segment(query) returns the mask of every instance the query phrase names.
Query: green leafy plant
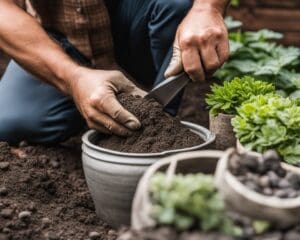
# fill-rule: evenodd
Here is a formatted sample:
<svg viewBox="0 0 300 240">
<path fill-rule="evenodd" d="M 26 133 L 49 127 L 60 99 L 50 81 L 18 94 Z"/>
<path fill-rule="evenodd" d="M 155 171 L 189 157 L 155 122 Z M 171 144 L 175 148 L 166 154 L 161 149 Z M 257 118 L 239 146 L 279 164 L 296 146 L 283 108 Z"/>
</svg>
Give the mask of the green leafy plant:
<svg viewBox="0 0 300 240">
<path fill-rule="evenodd" d="M 214 116 L 220 113 L 236 115 L 236 109 L 245 101 L 249 99 L 253 96 L 265 94 L 275 92 L 275 87 L 271 84 L 262 81 L 256 80 L 251 77 L 246 76 L 241 78 L 235 78 L 229 82 L 224 82 L 223 85 L 214 84 L 212 87 L 212 93 L 207 95 L 206 101 L 210 109 L 210 114 Z"/>
<path fill-rule="evenodd" d="M 230 3 L 231 5 L 235 7 L 239 6 L 240 2 L 240 0 L 231 0 Z"/>
<path fill-rule="evenodd" d="M 240 228 L 234 225 L 231 219 L 226 215 L 224 203 L 215 186 L 213 176 L 201 174 L 179 175 L 175 175 L 170 181 L 164 173 L 158 173 L 152 177 L 150 185 L 150 190 L 153 206 L 153 217 L 159 225 L 169 225 L 174 227 L 179 230 L 186 230 L 194 228 L 197 228 L 204 232 L 213 231 L 218 231 L 230 235 L 238 236 L 242 233 Z"/>
<path fill-rule="evenodd" d="M 215 76 L 220 79 L 229 81 L 235 77 L 240 77 L 245 75 L 249 75 L 274 84 L 277 88 L 285 91 L 289 95 L 300 89 L 300 48 L 292 47 L 285 47 L 274 42 L 271 41 L 281 39 L 284 35 L 267 29 L 263 29 L 256 32 L 243 32 L 239 30 L 230 33 L 229 38 L 231 54 L 229 61 L 226 62 L 221 69 L 216 72 Z M 230 27 L 238 24 L 232 19 L 226 19 Z"/>
<path fill-rule="evenodd" d="M 268 95 L 262 95 L 254 97 L 240 106 L 237 110 L 238 115 L 232 119 L 232 124 L 237 137 L 242 144 L 249 150 L 257 151 L 261 153 L 269 149 L 276 149 L 283 157 L 285 161 L 291 164 L 300 164 L 300 108 L 299 101 L 295 101 L 289 98 L 285 98 L 275 94 L 270 94 Z"/>
</svg>

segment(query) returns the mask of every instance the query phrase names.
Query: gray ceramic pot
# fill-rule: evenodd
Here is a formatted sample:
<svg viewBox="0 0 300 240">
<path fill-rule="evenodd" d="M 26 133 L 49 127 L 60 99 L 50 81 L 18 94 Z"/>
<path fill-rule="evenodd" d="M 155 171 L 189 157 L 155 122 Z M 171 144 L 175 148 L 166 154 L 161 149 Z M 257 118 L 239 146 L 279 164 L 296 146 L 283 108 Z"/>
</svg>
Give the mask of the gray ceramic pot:
<svg viewBox="0 0 300 240">
<path fill-rule="evenodd" d="M 225 150 L 232 147 L 235 147 L 237 141 L 231 123 L 231 121 L 234 116 L 234 115 L 220 113 L 216 116 L 214 116 L 210 115 L 210 120 L 209 125 L 210 131 L 216 134 L 215 148 L 219 150 Z"/>
<path fill-rule="evenodd" d="M 93 144 L 99 133 L 93 130 L 88 131 L 83 137 L 82 152 L 83 167 L 87 183 L 93 199 L 96 209 L 97 215 L 111 226 L 116 228 L 122 225 L 130 225 L 130 214 L 132 201 L 138 181 L 147 168 L 154 163 L 162 158 L 177 153 L 198 150 L 208 145 L 214 141 L 215 137 L 209 130 L 201 126 L 187 122 L 181 122 L 186 126 L 196 133 L 200 135 L 204 142 L 203 144 L 189 148 L 150 154 L 139 154 L 119 152 L 99 147 Z"/>
</svg>

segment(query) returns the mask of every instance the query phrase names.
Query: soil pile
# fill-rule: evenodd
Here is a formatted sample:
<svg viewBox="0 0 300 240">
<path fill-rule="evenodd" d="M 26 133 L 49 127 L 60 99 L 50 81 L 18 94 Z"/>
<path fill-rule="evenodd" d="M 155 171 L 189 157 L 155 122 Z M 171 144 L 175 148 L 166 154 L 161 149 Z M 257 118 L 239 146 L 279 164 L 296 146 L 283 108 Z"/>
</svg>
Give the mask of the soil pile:
<svg viewBox="0 0 300 240">
<path fill-rule="evenodd" d="M 141 121 L 142 127 L 140 130 L 136 131 L 129 137 L 122 137 L 114 135 L 110 136 L 106 135 L 100 138 L 97 144 L 102 147 L 122 152 L 139 153 L 156 153 L 165 151 L 190 147 L 203 143 L 203 140 L 197 135 L 181 124 L 179 118 L 172 117 L 163 111 L 162 106 L 154 100 L 149 100 L 136 96 L 132 96 L 125 94 L 120 94 L 118 98 L 120 102 L 127 110 L 131 112 Z"/>
<path fill-rule="evenodd" d="M 5 143 L 0 143 L 0 240 L 78 240 L 99 239 L 114 240 L 117 234 L 106 225 L 98 220 L 95 214 L 93 203 L 87 188 L 81 166 L 79 143 L 75 143 L 78 148 L 68 146 L 53 148 L 31 147 L 30 146 L 16 149 L 12 149 Z"/>
</svg>

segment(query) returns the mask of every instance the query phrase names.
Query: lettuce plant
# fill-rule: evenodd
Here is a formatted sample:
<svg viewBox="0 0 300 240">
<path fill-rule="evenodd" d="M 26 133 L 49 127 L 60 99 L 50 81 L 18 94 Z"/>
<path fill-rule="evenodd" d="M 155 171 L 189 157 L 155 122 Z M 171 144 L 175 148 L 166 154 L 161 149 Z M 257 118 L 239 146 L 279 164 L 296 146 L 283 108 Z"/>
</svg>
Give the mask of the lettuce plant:
<svg viewBox="0 0 300 240">
<path fill-rule="evenodd" d="M 213 231 L 221 232 L 230 235 L 241 235 L 242 230 L 236 226 L 234 224 L 230 218 L 226 215 L 225 210 L 224 202 L 217 190 L 214 184 L 213 176 L 201 174 L 179 175 L 175 175 L 170 181 L 164 173 L 158 173 L 152 177 L 150 185 L 150 192 L 153 205 L 153 218 L 157 221 L 158 225 L 166 225 L 173 226 L 178 230 L 187 230 L 197 228 L 204 232 Z"/>
<path fill-rule="evenodd" d="M 214 116 L 220 113 L 236 115 L 236 109 L 245 101 L 249 99 L 253 96 L 266 94 L 270 93 L 275 92 L 275 87 L 271 84 L 262 81 L 256 80 L 251 77 L 246 76 L 241 78 L 235 78 L 229 82 L 224 81 L 223 85 L 214 84 L 212 87 L 212 93 L 207 95 L 206 101 L 210 109 L 210 114 Z"/>
<path fill-rule="evenodd" d="M 240 106 L 237 110 L 238 115 L 232 119 L 232 124 L 237 137 L 242 144 L 249 150 L 257 151 L 261 153 L 269 149 L 275 149 L 281 154 L 286 162 L 290 164 L 300 164 L 300 109 L 299 100 L 297 101 L 274 94 L 270 94 L 268 95 L 262 95 L 254 97 Z"/>
</svg>

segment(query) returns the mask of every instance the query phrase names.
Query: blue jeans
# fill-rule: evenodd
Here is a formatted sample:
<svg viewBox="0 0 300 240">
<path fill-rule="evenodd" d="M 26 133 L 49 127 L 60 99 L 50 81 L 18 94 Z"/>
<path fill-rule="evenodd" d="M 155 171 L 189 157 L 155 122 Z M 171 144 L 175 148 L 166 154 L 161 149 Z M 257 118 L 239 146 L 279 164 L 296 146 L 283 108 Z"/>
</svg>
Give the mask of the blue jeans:
<svg viewBox="0 0 300 240">
<path fill-rule="evenodd" d="M 111 18 L 113 35 L 115 44 L 116 58 L 119 64 L 139 82 L 143 85 L 149 86 L 154 85 L 163 80 L 163 73 L 171 57 L 171 48 L 177 27 L 190 8 L 192 0 L 106 0 Z M 16 143 L 25 140 L 31 143 L 52 144 L 61 142 L 78 133 L 84 125 L 84 121 L 71 99 L 65 96 L 54 87 L 42 82 L 27 72 L 15 62 L 11 61 L 0 83 L 0 141 L 6 141 L 12 143 Z M 77 54 L 71 54 L 77 51 L 64 40 L 65 44 L 66 52 L 72 56 L 75 60 L 79 61 Z M 176 113 L 177 102 L 173 108 L 173 113 Z"/>
</svg>

